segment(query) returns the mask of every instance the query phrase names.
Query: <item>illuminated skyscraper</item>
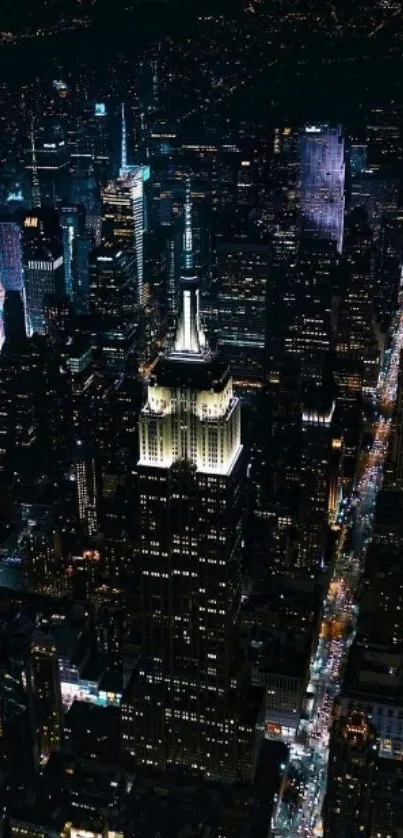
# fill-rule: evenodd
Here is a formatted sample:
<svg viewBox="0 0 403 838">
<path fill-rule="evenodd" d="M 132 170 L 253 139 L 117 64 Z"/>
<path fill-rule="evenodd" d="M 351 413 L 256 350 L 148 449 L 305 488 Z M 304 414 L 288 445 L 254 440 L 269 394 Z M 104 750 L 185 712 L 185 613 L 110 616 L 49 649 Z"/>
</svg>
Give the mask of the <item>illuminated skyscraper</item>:
<svg viewBox="0 0 403 838">
<path fill-rule="evenodd" d="M 0 470 L 11 481 L 13 475 L 14 479 L 18 479 L 19 475 L 29 469 L 30 464 L 33 460 L 38 437 L 38 420 L 33 397 L 33 384 L 35 380 L 28 342 L 15 346 L 6 341 L 0 359 Z"/>
<path fill-rule="evenodd" d="M 90 258 L 90 309 L 97 335 L 98 344 L 105 370 L 111 375 L 116 377 L 125 372 L 128 359 L 134 350 L 137 324 L 136 285 L 135 255 L 122 249 L 101 247 L 93 251 Z"/>
<path fill-rule="evenodd" d="M 366 127 L 366 138 L 368 163 L 370 168 L 375 167 L 379 164 L 391 162 L 396 163 L 401 154 L 401 144 L 402 140 L 401 131 L 401 117 L 399 109 L 394 103 L 391 102 L 381 107 L 375 107 L 370 110 Z"/>
<path fill-rule="evenodd" d="M 62 296 L 64 292 L 64 268 L 61 234 L 57 216 L 52 210 L 38 210 L 24 217 L 22 240 L 26 314 L 29 334 L 36 332 L 43 335 L 46 330 L 44 301 L 48 295 Z"/>
<path fill-rule="evenodd" d="M 18 224 L 12 221 L 0 221 L 0 349 L 5 337 L 4 323 L 4 312 L 3 307 L 7 291 L 14 291 L 21 292 L 23 288 L 20 231 Z"/>
<path fill-rule="evenodd" d="M 149 179 L 150 171 L 148 166 L 133 167 L 117 179 L 109 182 L 102 191 L 102 242 L 107 246 L 115 246 L 134 250 L 136 255 L 137 275 L 137 301 L 142 306 L 144 302 L 144 235 L 147 226 L 146 217 L 146 207 L 144 189 L 144 183 Z"/>
<path fill-rule="evenodd" d="M 244 381 L 263 382 L 266 370 L 267 354 L 266 326 L 269 271 L 269 247 L 259 243 L 253 244 L 242 241 L 219 243 L 217 249 L 217 319 L 216 328 L 222 353 L 236 379 Z"/>
<path fill-rule="evenodd" d="M 368 225 L 367 216 L 363 208 L 356 208 L 349 216 L 346 231 L 344 252 L 346 271 L 346 280 L 341 299 L 338 318 L 338 332 L 336 348 L 338 354 L 352 360 L 361 361 L 364 367 L 363 388 L 372 390 L 376 387 L 379 371 L 380 355 L 375 320 L 374 289 L 375 257 L 373 234 Z"/>
<path fill-rule="evenodd" d="M 105 103 L 95 103 L 93 117 L 90 124 L 93 143 L 93 153 L 95 166 L 103 179 L 108 169 L 110 161 L 109 146 L 108 117 L 107 109 Z"/>
<path fill-rule="evenodd" d="M 334 272 L 337 260 L 335 244 L 325 241 L 313 241 L 304 239 L 301 243 L 298 254 L 294 261 L 294 270 L 289 272 L 293 279 L 293 299 L 292 303 L 293 317 L 286 334 L 285 343 L 287 354 L 298 360 L 301 366 L 302 380 L 321 382 L 324 362 L 331 345 L 331 304 Z"/>
<path fill-rule="evenodd" d="M 22 268 L 21 249 L 21 235 L 19 225 L 13 221 L 8 221 L 4 220 L 0 222 L 0 281 L 5 290 L 21 291 L 23 284 Z"/>
<path fill-rule="evenodd" d="M 5 294 L 3 314 L 4 326 L 4 339 L 10 343 L 22 342 L 26 339 L 25 322 L 25 315 L 23 297 L 21 292 L 17 290 L 8 290 Z"/>
<path fill-rule="evenodd" d="M 99 496 L 96 466 L 95 459 L 93 453 L 89 448 L 87 444 L 78 439 L 75 454 L 75 466 L 77 490 L 78 515 L 84 531 L 89 536 L 95 535 L 98 531 L 98 518 Z"/>
<path fill-rule="evenodd" d="M 61 125 L 51 120 L 47 120 L 42 129 L 36 136 L 33 127 L 31 127 L 30 138 L 30 146 L 28 150 L 26 169 L 31 173 L 32 183 L 32 204 L 34 208 L 42 205 L 55 206 L 61 201 L 66 191 L 69 161 L 64 133 Z"/>
<path fill-rule="evenodd" d="M 72 176 L 70 186 L 70 200 L 72 205 L 83 206 L 85 210 L 85 229 L 87 233 L 93 237 L 96 245 L 100 244 L 101 240 L 101 199 L 99 186 L 96 179 L 94 167 L 91 158 L 86 157 L 84 158 L 77 158 L 72 169 Z"/>
<path fill-rule="evenodd" d="M 299 522 L 298 566 L 303 572 L 316 573 L 324 567 L 328 534 L 328 518 L 331 469 L 330 465 L 331 449 L 331 426 L 335 405 L 323 395 L 321 389 L 314 387 L 312 394 L 307 394 L 302 416 L 301 468 L 299 494 Z"/>
<path fill-rule="evenodd" d="M 75 438 L 85 438 L 91 433 L 92 425 L 92 395 L 94 383 L 94 369 L 91 346 L 88 339 L 83 336 L 76 335 L 74 339 L 69 342 L 66 348 L 66 363 L 69 373 L 70 399 L 70 421 Z"/>
<path fill-rule="evenodd" d="M 38 632 L 34 637 L 31 646 L 31 652 L 27 676 L 28 705 L 30 710 L 31 726 L 33 737 L 34 757 L 37 764 L 49 757 L 52 752 L 60 750 L 62 744 L 63 726 L 59 667 L 57 651 L 51 638 L 47 635 Z"/>
<path fill-rule="evenodd" d="M 338 250 L 342 251 L 343 241 L 344 193 L 345 170 L 344 157 L 344 140 L 341 127 L 333 128 L 327 125 L 305 127 L 300 137 L 300 215 L 302 231 L 312 237 L 321 238 L 336 242 Z"/>
<path fill-rule="evenodd" d="M 127 132 L 125 110 L 125 106 L 123 102 L 121 105 L 121 164 L 119 173 L 121 177 L 128 173 L 127 154 Z"/>
<path fill-rule="evenodd" d="M 22 209 L 27 210 L 31 204 L 31 195 L 30 178 L 27 174 L 23 165 L 14 161 L 8 161 L 3 163 L 0 176 L 0 202 L 1 206 L 6 208 L 7 213 L 17 211 Z"/>
<path fill-rule="evenodd" d="M 237 641 L 240 600 L 240 556 L 243 522 L 243 485 L 245 470 L 240 434 L 240 403 L 234 395 L 228 366 L 208 348 L 199 317 L 199 289 L 188 252 L 188 268 L 182 276 L 180 314 L 173 346 L 158 362 L 140 418 L 140 455 L 139 464 L 142 643 L 144 652 L 138 680 L 129 686 L 122 702 L 123 747 L 126 756 L 141 765 L 186 767 L 208 777 L 232 780 L 251 776 L 251 727 L 243 723 L 241 709 L 245 681 Z"/>
<path fill-rule="evenodd" d="M 75 290 L 73 281 L 75 248 L 74 245 L 75 238 L 79 235 L 83 235 L 85 224 L 85 216 L 82 207 L 71 205 L 63 205 L 61 209 L 60 216 L 62 234 L 65 280 L 65 289 L 67 296 L 71 299 Z"/>
</svg>

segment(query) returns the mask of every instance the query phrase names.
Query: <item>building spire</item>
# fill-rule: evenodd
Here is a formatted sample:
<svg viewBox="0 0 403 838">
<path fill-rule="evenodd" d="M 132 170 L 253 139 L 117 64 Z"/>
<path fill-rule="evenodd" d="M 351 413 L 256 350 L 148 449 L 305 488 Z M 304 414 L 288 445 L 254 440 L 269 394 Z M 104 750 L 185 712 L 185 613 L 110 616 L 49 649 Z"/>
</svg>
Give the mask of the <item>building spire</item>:
<svg viewBox="0 0 403 838">
<path fill-rule="evenodd" d="M 186 187 L 185 214 L 185 225 L 183 245 L 183 269 L 180 281 L 180 298 L 179 313 L 172 355 L 185 356 L 189 359 L 202 360 L 206 354 L 206 338 L 200 323 L 199 302 L 199 281 L 194 266 L 191 195 L 190 180 L 187 178 Z"/>
<path fill-rule="evenodd" d="M 192 219 L 191 187 L 189 177 L 186 181 L 185 217 L 185 225 L 183 245 L 184 263 L 184 267 L 186 271 L 193 270 L 194 265 L 193 252 L 193 242 Z"/>
<path fill-rule="evenodd" d="M 127 134 L 126 127 L 125 108 L 125 104 L 121 102 L 121 157 L 120 176 L 124 176 L 127 172 L 128 169 L 127 164 Z"/>
<path fill-rule="evenodd" d="M 33 202 L 35 207 L 41 207 L 41 197 L 39 181 L 38 174 L 38 170 L 36 152 L 35 140 L 34 127 L 34 122 L 32 118 L 31 125 L 31 130 L 30 134 L 31 142 L 32 175 L 32 194 Z"/>
</svg>

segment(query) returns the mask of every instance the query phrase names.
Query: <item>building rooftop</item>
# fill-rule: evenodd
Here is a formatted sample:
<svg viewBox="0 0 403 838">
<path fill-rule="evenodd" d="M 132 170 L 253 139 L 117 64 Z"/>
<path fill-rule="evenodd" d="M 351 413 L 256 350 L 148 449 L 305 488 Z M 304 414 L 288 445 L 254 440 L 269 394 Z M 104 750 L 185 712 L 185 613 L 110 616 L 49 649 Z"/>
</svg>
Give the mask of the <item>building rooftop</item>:
<svg viewBox="0 0 403 838">
<path fill-rule="evenodd" d="M 113 706 L 103 707 L 82 701 L 75 700 L 65 717 L 65 726 L 68 731 L 72 749 L 77 757 L 91 758 L 96 757 L 96 759 L 118 761 L 120 754 L 120 712 L 118 707 Z"/>
<path fill-rule="evenodd" d="M 225 386 L 229 378 L 228 366 L 222 361 L 217 353 L 211 357 L 201 357 L 196 361 L 192 361 L 192 358 L 164 357 L 159 360 L 155 370 L 155 381 L 159 386 L 174 387 L 186 386 L 194 390 L 221 392 Z"/>
<path fill-rule="evenodd" d="M 128 822 L 126 828 L 126 834 L 136 834 L 136 838 L 179 838 L 216 838 L 219 822 L 228 812 L 235 813 L 238 808 L 242 809 L 244 794 L 242 789 L 227 788 L 193 778 L 188 773 L 173 770 L 167 774 L 137 777 L 127 802 Z"/>
<path fill-rule="evenodd" d="M 302 678 L 306 673 L 311 654 L 311 637 L 307 634 L 289 632 L 279 629 L 269 631 L 264 635 L 262 647 L 259 651 L 257 663 L 258 672 L 262 674 L 276 674 L 296 678 Z"/>
<path fill-rule="evenodd" d="M 351 649 L 346 670 L 343 689 L 343 693 L 349 698 L 359 699 L 363 701 L 378 701 L 398 705 L 403 705 L 403 654 L 399 652 L 385 651 L 362 646 L 355 642 Z"/>
<path fill-rule="evenodd" d="M 391 543 L 403 540 L 403 492 L 397 491 L 393 491 L 381 490 L 378 495 L 375 516 L 373 537 L 375 541 L 382 539 L 389 539 Z"/>
<path fill-rule="evenodd" d="M 318 619 L 321 611 L 324 591 L 322 586 L 314 584 L 314 580 L 308 579 L 295 580 L 289 577 L 279 575 L 270 578 L 264 588 L 254 588 L 242 608 L 243 617 L 249 622 L 255 622 L 262 626 L 263 635 L 265 629 L 280 627 L 284 629 L 303 631 L 310 631 Z"/>
<path fill-rule="evenodd" d="M 23 824 L 35 826 L 45 831 L 41 834 L 62 834 L 66 821 L 66 808 L 58 806 L 56 808 L 47 801 L 35 797 L 34 801 L 25 803 L 10 811 L 10 818 L 11 824 Z"/>
</svg>

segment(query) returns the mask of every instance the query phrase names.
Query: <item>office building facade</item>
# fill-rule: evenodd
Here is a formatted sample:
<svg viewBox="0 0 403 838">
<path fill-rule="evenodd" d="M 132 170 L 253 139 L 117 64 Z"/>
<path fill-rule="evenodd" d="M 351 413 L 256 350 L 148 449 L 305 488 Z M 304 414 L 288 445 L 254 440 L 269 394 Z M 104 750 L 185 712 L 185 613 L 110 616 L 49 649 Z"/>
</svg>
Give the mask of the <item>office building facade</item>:
<svg viewBox="0 0 403 838">
<path fill-rule="evenodd" d="M 219 243 L 217 247 L 217 282 L 216 321 L 215 325 L 223 358 L 227 361 L 236 380 L 255 383 L 264 381 L 267 365 L 267 320 L 269 273 L 269 248 L 262 244 L 252 244 L 240 241 L 232 243 Z"/>
<path fill-rule="evenodd" d="M 5 221 L 0 221 L 0 282 L 5 290 L 21 291 L 23 284 L 21 249 L 21 234 L 19 225 L 13 221 Z"/>
<path fill-rule="evenodd" d="M 44 209 L 33 212 L 24 217 L 22 228 L 22 246 L 25 296 L 27 331 L 30 336 L 34 333 L 46 334 L 45 305 L 45 299 L 50 295 L 63 296 L 65 285 L 63 252 L 61 232 L 57 215 L 53 210 Z"/>
<path fill-rule="evenodd" d="M 95 458 L 93 453 L 85 442 L 78 439 L 75 452 L 75 471 L 77 491 L 78 517 L 86 535 L 91 536 L 95 535 L 98 531 L 99 527 L 99 490 Z"/>
<path fill-rule="evenodd" d="M 338 324 L 336 346 L 337 354 L 348 359 L 362 362 L 364 370 L 363 389 L 374 390 L 377 384 L 381 355 L 375 319 L 374 286 L 375 263 L 373 234 L 369 226 L 366 212 L 361 208 L 357 208 L 351 214 L 346 225 L 345 247 L 344 251 L 346 274 L 346 282 L 342 292 L 338 315 Z"/>
<path fill-rule="evenodd" d="M 343 249 L 344 190 L 345 173 L 344 154 L 344 140 L 341 127 L 332 127 L 328 125 L 306 126 L 300 136 L 300 223 L 302 232 L 315 238 L 322 238 L 336 242 L 338 251 Z"/>
<path fill-rule="evenodd" d="M 144 185 L 150 176 L 150 170 L 148 166 L 131 167 L 130 171 L 122 170 L 121 176 L 117 179 L 109 182 L 102 190 L 102 241 L 104 245 L 120 247 L 133 250 L 136 256 L 137 276 L 137 300 L 140 305 L 144 305 L 144 237 L 147 227 L 147 212 Z"/>
<path fill-rule="evenodd" d="M 125 371 L 128 360 L 135 348 L 138 307 L 136 303 L 136 267 L 134 254 L 122 250 L 100 247 L 91 254 L 89 267 L 90 279 L 90 310 L 97 336 L 97 341 L 104 368 L 109 376 L 117 376 Z"/>
</svg>

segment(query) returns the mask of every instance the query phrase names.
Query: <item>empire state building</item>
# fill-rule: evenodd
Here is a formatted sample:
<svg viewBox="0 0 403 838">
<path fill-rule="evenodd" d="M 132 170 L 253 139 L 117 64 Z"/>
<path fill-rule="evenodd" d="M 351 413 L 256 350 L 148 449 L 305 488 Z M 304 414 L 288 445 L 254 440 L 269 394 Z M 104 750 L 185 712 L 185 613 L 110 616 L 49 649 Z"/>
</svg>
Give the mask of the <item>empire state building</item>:
<svg viewBox="0 0 403 838">
<path fill-rule="evenodd" d="M 140 458 L 138 466 L 140 493 L 140 545 L 143 655 L 138 675 L 130 682 L 122 701 L 122 730 L 125 757 L 139 765 L 163 769 L 176 764 L 209 778 L 230 781 L 251 778 L 253 723 L 245 721 L 244 711 L 249 681 L 243 655 L 239 652 L 238 633 L 240 602 L 240 558 L 242 535 L 245 467 L 240 432 L 240 404 L 234 393 L 228 368 L 208 346 L 200 321 L 198 280 L 192 266 L 190 207 L 188 202 L 185 241 L 185 267 L 181 281 L 181 303 L 174 344 L 157 363 L 140 419 Z"/>
</svg>

